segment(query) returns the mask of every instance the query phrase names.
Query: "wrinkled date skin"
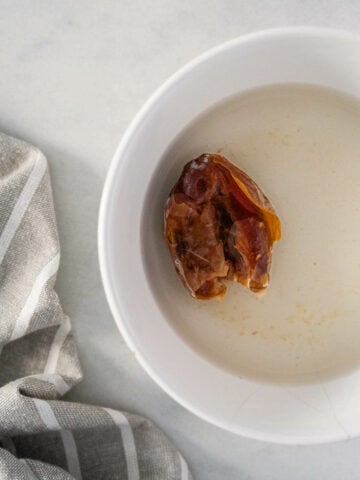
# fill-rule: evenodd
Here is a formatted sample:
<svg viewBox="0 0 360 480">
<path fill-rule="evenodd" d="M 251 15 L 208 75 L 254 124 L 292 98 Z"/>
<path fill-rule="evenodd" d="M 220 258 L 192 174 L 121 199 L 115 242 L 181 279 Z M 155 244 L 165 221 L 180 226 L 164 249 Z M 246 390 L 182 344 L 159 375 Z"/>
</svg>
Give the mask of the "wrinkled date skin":
<svg viewBox="0 0 360 480">
<path fill-rule="evenodd" d="M 220 155 L 206 153 L 186 164 L 180 177 L 170 193 L 164 209 L 165 237 L 175 267 L 184 285 L 193 297 L 200 299 L 222 298 L 227 291 L 223 280 L 237 281 L 254 292 L 263 292 L 269 284 L 269 273 L 271 265 L 273 243 L 281 238 L 281 223 L 270 202 L 253 180 L 246 174 Z"/>
</svg>

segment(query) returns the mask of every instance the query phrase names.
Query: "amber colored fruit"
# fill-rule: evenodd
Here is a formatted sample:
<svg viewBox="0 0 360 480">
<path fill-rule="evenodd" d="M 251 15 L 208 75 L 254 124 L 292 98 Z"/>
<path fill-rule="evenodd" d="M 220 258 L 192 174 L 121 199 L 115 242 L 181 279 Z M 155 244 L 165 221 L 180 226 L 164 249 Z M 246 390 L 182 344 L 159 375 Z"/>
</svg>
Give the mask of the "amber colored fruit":
<svg viewBox="0 0 360 480">
<path fill-rule="evenodd" d="M 264 291 L 269 283 L 269 273 L 271 265 L 273 243 L 281 239 L 281 226 L 280 221 L 268 199 L 256 183 L 246 174 L 221 155 L 205 153 L 186 164 L 179 179 L 171 191 L 164 208 L 165 237 L 175 268 L 183 283 L 193 297 L 200 299 L 222 298 L 226 292 L 225 280 L 237 281 L 254 292 Z"/>
</svg>

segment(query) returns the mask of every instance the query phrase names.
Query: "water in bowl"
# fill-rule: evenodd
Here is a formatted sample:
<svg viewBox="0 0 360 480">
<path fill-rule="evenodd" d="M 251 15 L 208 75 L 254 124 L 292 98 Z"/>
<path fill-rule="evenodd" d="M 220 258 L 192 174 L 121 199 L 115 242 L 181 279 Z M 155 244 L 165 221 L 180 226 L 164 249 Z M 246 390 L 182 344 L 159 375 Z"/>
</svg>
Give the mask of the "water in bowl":
<svg viewBox="0 0 360 480">
<path fill-rule="evenodd" d="M 171 325 L 192 348 L 212 362 L 239 376 L 270 382 L 308 382 L 335 376 L 360 366 L 360 104 L 357 99 L 322 87 L 299 85 L 279 85 L 256 89 L 231 98 L 203 114 L 184 130 L 167 151 L 148 192 L 149 205 L 144 216 L 150 234 L 147 240 L 153 246 L 145 251 L 145 263 L 151 268 L 154 292 Z M 223 301 L 202 301 L 191 299 L 176 275 L 162 235 L 162 211 L 166 196 L 180 174 L 183 165 L 203 152 L 219 152 L 248 173 L 263 189 L 274 205 L 282 221 L 283 237 L 280 243 L 275 244 L 270 286 L 265 296 L 259 299 L 238 284 L 228 284 L 228 294 Z"/>
</svg>

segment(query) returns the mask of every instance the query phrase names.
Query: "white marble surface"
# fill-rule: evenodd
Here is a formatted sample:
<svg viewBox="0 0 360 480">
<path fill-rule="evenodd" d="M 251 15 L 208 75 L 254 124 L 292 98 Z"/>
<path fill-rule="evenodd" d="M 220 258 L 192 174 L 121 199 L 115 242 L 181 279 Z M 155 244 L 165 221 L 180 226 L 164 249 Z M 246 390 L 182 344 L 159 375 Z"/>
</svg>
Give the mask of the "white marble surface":
<svg viewBox="0 0 360 480">
<path fill-rule="evenodd" d="M 62 249 L 62 262 L 57 287 L 66 311 L 72 318 L 78 341 L 85 379 L 70 395 L 70 399 L 139 412 L 154 420 L 172 439 L 186 458 L 196 480 L 252 479 L 261 480 L 360 479 L 360 439 L 330 445 L 307 447 L 293 447 L 272 445 L 237 437 L 205 423 L 176 404 L 145 374 L 125 345 L 115 326 L 106 303 L 98 270 L 96 236 L 98 206 L 103 182 L 111 157 L 126 126 L 146 98 L 172 73 L 194 56 L 219 43 L 250 31 L 269 27 L 298 24 L 314 24 L 360 30 L 360 3 L 356 1 L 314 0 L 222 0 L 94 0 L 0 0 L 0 129 L 33 142 L 43 150 L 50 161 Z"/>
</svg>

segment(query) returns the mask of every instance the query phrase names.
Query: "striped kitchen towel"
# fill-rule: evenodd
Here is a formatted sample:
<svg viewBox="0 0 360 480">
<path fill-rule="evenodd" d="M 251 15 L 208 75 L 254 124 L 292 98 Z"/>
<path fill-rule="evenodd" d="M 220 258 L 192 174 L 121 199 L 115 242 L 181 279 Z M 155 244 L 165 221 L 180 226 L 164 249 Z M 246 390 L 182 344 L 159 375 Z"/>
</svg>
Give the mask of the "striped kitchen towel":
<svg viewBox="0 0 360 480">
<path fill-rule="evenodd" d="M 138 416 L 109 409 L 62 401 L 58 398 L 81 380 L 81 370 L 69 319 L 63 312 L 57 295 L 53 289 L 59 264 L 59 245 L 47 163 L 43 153 L 25 143 L 0 133 L 0 479 L 42 479 L 79 479 L 180 480 L 191 479 L 186 463 L 169 441 L 150 421 Z"/>
</svg>

